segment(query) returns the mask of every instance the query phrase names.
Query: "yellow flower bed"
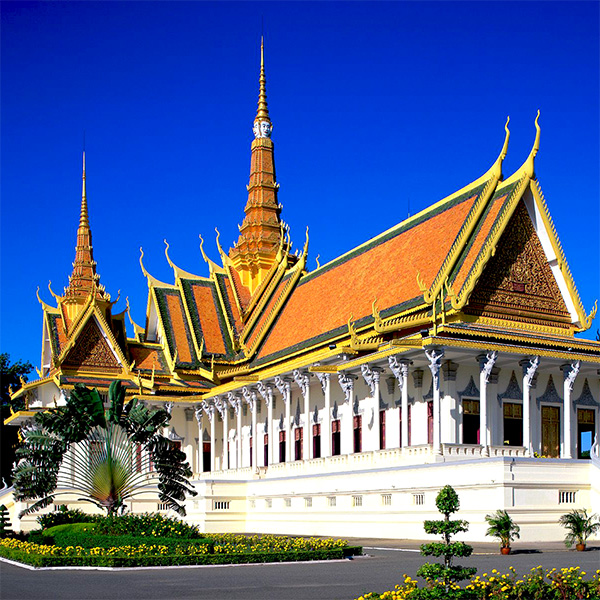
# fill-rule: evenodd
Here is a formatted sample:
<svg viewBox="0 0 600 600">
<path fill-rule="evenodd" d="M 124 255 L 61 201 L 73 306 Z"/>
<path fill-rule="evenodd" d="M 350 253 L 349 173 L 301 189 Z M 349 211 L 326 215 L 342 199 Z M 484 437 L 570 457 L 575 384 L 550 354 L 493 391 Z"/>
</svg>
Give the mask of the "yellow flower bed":
<svg viewBox="0 0 600 600">
<path fill-rule="evenodd" d="M 446 597 L 453 598 L 452 591 L 456 591 L 458 596 L 461 590 L 472 593 L 474 598 L 482 600 L 503 600 L 507 599 L 530 600 L 545 599 L 543 600 L 565 599 L 600 600 L 600 568 L 588 579 L 583 578 L 588 574 L 579 567 L 573 567 L 545 569 L 540 565 L 522 577 L 518 577 L 515 569 L 510 566 L 508 574 L 501 574 L 495 569 L 488 573 L 473 578 L 463 588 L 455 583 Z M 414 592 L 419 590 L 418 582 L 405 574 L 403 583 L 390 590 L 382 593 L 368 592 L 355 600 L 410 600 Z"/>
<path fill-rule="evenodd" d="M 163 545 L 151 544 L 142 544 L 134 546 L 124 546 L 107 548 L 95 547 L 86 549 L 80 546 L 69 546 L 65 547 L 50 545 L 44 545 L 21 541 L 9 538 L 2 538 L 0 542 L 0 548 L 15 550 L 28 554 L 40 556 L 110 556 L 129 557 L 152 556 L 163 556 L 169 554 L 169 548 Z M 204 546 L 181 545 L 171 550 L 173 554 L 185 556 L 196 556 L 208 553 L 208 548 Z"/>
<path fill-rule="evenodd" d="M 347 541 L 339 539 L 304 538 L 272 535 L 254 536 L 248 536 L 236 534 L 208 534 L 204 536 L 215 543 L 214 549 L 215 553 L 275 552 L 285 552 L 342 549 L 348 546 Z"/>
</svg>

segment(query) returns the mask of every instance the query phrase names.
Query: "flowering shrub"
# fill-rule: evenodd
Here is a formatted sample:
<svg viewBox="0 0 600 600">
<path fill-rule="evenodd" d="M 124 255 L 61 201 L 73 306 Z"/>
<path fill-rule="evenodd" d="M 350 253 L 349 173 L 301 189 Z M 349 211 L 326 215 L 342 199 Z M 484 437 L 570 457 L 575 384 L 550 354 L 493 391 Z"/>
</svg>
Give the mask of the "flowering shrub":
<svg viewBox="0 0 600 600">
<path fill-rule="evenodd" d="M 37 516 L 37 521 L 43 530 L 58 525 L 74 523 L 93 522 L 97 519 L 97 515 L 92 515 L 85 513 L 79 509 L 67 509 L 65 505 L 61 505 L 57 511 Z"/>
<path fill-rule="evenodd" d="M 202 537 L 202 535 L 196 526 L 189 525 L 177 519 L 166 517 L 157 513 L 146 513 L 138 515 L 128 514 L 120 516 L 113 515 L 107 516 L 97 517 L 95 521 L 96 523 L 95 532 L 99 534 L 149 536 L 167 537 L 198 538 Z"/>
<path fill-rule="evenodd" d="M 500 574 L 495 568 L 489 575 L 485 573 L 481 576 L 476 576 L 462 588 L 457 584 L 453 585 L 454 591 L 461 593 L 462 597 L 477 600 L 600 600 L 600 568 L 590 579 L 584 579 L 586 572 L 577 567 L 545 569 L 538 566 L 522 577 L 518 577 L 515 569 L 511 566 L 509 574 Z M 420 589 L 416 580 L 405 575 L 403 583 L 396 586 L 394 590 L 386 591 L 380 594 L 372 592 L 360 596 L 357 600 L 417 600 L 423 598 L 445 598 L 449 596 L 437 595 L 435 588 Z"/>
</svg>

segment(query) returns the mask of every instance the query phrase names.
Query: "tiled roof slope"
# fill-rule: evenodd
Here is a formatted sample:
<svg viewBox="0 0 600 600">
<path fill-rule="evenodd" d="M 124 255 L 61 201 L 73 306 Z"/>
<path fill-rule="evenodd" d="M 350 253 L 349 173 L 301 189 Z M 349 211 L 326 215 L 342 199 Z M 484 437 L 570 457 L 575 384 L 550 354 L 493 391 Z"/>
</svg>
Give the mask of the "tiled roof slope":
<svg viewBox="0 0 600 600">
<path fill-rule="evenodd" d="M 168 346 L 172 359 L 177 355 L 176 365 L 190 369 L 199 368 L 199 363 L 193 343 L 192 336 L 186 316 L 180 290 L 171 288 L 154 288 L 161 320 L 165 331 Z"/>
<path fill-rule="evenodd" d="M 482 184 L 433 207 L 428 211 L 404 222 L 378 237 L 302 278 L 259 352 L 257 362 L 263 362 L 280 354 L 300 349 L 318 341 L 324 341 L 343 331 L 351 315 L 354 321 L 371 317 L 372 304 L 375 299 L 384 317 L 418 303 L 422 296 L 416 276 L 419 271 L 424 281 L 431 282 L 438 272 L 466 218 L 485 186 Z"/>
<path fill-rule="evenodd" d="M 129 353 L 131 360 L 135 362 L 133 369 L 136 373 L 138 370 L 146 374 L 154 370 L 156 374 L 160 375 L 169 373 L 169 369 L 162 348 L 157 346 L 152 346 L 135 343 L 130 340 L 128 346 Z"/>
<path fill-rule="evenodd" d="M 202 352 L 220 357 L 231 356 L 233 353 L 223 313 L 219 301 L 214 281 L 182 279 L 181 283 L 187 308 L 192 322 L 192 326 L 198 347 L 200 347 L 204 339 L 204 348 Z"/>
</svg>

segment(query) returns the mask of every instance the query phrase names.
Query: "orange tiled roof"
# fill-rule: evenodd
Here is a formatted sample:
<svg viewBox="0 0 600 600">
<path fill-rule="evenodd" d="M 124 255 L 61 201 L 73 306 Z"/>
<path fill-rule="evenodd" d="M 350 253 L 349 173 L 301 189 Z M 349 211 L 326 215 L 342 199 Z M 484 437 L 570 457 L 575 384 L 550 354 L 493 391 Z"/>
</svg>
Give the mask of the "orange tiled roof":
<svg viewBox="0 0 600 600">
<path fill-rule="evenodd" d="M 150 372 L 154 369 L 157 374 L 167 373 L 169 372 L 165 358 L 162 349 L 139 344 L 134 344 L 130 342 L 128 347 L 131 360 L 135 361 L 134 370 L 146 371 Z"/>
<path fill-rule="evenodd" d="M 198 346 L 204 338 L 204 352 L 213 354 L 224 355 L 229 354 L 228 342 L 229 342 L 223 315 L 220 309 L 214 282 L 203 281 L 182 280 L 184 295 L 192 322 L 192 327 L 196 336 Z"/>
<path fill-rule="evenodd" d="M 226 275 L 217 274 L 216 277 L 222 293 L 222 296 L 226 305 L 225 307 L 231 324 L 234 331 L 238 333 L 242 331 L 243 325 L 242 318 L 234 298 L 234 293 L 230 279 Z"/>
<path fill-rule="evenodd" d="M 54 313 L 48 313 L 47 315 L 52 351 L 54 356 L 58 357 L 66 345 L 68 340 L 67 339 L 62 316 Z"/>
<path fill-rule="evenodd" d="M 238 273 L 232 266 L 228 268 L 233 285 L 236 294 L 240 303 L 242 310 L 245 310 L 249 303 L 251 298 L 249 290 L 242 283 Z"/>
<path fill-rule="evenodd" d="M 264 308 L 260 317 L 256 322 L 250 335 L 247 342 L 247 347 L 252 347 L 260 333 L 262 328 L 267 320 L 269 319 L 276 304 L 280 299 L 285 288 L 286 288 L 286 284 L 291 274 L 289 273 L 283 277 L 276 287 L 268 303 Z"/>
<path fill-rule="evenodd" d="M 463 252 L 464 258 L 458 262 L 458 269 L 455 269 L 455 275 L 452 279 L 456 293 L 460 290 L 466 279 L 469 272 L 481 250 L 483 245 L 506 202 L 509 196 L 509 192 L 505 192 L 501 195 L 497 194 L 491 199 L 480 223 L 470 241 Z"/>
<path fill-rule="evenodd" d="M 162 321 L 164 327 L 171 356 L 175 356 L 177 350 L 177 365 L 190 368 L 196 368 L 200 365 L 193 345 L 191 334 L 184 311 L 183 302 L 179 290 L 168 288 L 154 288 Z"/>
<path fill-rule="evenodd" d="M 395 308 L 418 299 L 422 296 L 415 277 L 419 271 L 426 284 L 432 282 L 483 186 L 480 186 L 461 195 L 411 221 L 401 225 L 301 279 L 256 358 L 260 361 L 284 351 L 302 347 L 307 342 L 329 337 L 343 332 L 351 315 L 355 321 L 370 316 L 375 298 L 383 316 L 392 313 Z"/>
</svg>

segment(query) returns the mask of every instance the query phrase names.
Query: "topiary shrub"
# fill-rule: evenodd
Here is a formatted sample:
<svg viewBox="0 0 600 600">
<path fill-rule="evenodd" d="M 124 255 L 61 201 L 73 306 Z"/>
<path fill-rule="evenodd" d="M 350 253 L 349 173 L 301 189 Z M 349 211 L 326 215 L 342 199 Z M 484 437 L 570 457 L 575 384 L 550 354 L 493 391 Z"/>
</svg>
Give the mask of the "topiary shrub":
<svg viewBox="0 0 600 600">
<path fill-rule="evenodd" d="M 10 521 L 9 516 L 8 510 L 4 504 L 0 506 L 0 537 L 6 537 L 12 534 L 12 529 Z"/>
<path fill-rule="evenodd" d="M 442 542 L 434 542 L 421 545 L 421 554 L 425 556 L 444 557 L 444 563 L 426 563 L 418 569 L 417 575 L 424 578 L 428 584 L 428 589 L 416 591 L 415 598 L 469 598 L 473 595 L 468 591 L 459 589 L 457 582 L 470 578 L 476 573 L 476 568 L 466 567 L 452 564 L 454 557 L 469 557 L 472 553 L 473 547 L 463 542 L 452 542 L 451 538 L 458 533 L 468 531 L 468 522 L 463 520 L 451 520 L 449 516 L 458 511 L 460 505 L 458 495 L 452 487 L 448 485 L 441 489 L 436 498 L 436 505 L 440 513 L 444 515 L 444 520 L 424 520 L 424 529 L 427 534 L 442 535 Z"/>
</svg>

